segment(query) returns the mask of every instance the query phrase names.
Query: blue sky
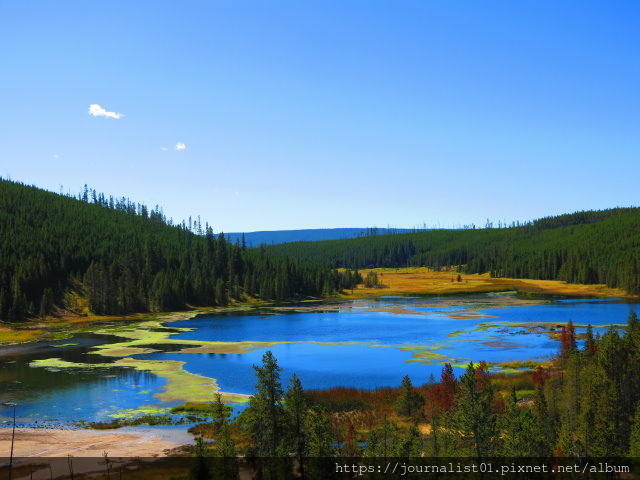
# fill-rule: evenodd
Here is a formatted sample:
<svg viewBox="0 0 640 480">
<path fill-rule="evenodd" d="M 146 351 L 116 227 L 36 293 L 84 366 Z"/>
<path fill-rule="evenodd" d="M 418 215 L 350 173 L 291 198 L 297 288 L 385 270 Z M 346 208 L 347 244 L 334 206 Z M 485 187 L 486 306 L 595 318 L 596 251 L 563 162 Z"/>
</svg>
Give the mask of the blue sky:
<svg viewBox="0 0 640 480">
<path fill-rule="evenodd" d="M 579 210 L 637 205 L 640 168 L 640 3 L 633 1 L 379 1 L 375 0 L 271 1 L 39 1 L 3 0 L 0 4 L 0 175 L 55 191 L 79 192 L 85 183 L 107 193 L 162 207 L 176 219 L 200 215 L 220 232 L 302 228 L 484 224 L 486 219 L 522 220 Z M 113 116 L 89 115 L 89 105 L 98 105 Z"/>
</svg>

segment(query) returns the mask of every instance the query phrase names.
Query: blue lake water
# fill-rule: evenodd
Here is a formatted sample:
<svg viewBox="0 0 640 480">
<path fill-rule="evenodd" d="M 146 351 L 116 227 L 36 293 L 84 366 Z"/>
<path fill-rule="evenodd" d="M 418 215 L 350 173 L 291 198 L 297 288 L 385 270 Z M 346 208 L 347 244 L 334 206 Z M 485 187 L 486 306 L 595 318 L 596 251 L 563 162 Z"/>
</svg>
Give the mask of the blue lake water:
<svg viewBox="0 0 640 480">
<path fill-rule="evenodd" d="M 284 384 L 295 371 L 306 389 L 345 386 L 368 388 L 399 385 L 403 375 L 410 375 L 415 385 L 427 382 L 431 374 L 438 378 L 444 362 L 454 363 L 459 374 L 466 363 L 485 360 L 498 369 L 502 362 L 549 359 L 556 354 L 559 345 L 552 335 L 571 319 L 581 334 L 584 325 L 591 324 L 598 333 L 612 325 L 624 325 L 630 312 L 639 308 L 636 304 L 613 300 L 525 300 L 505 293 L 453 298 L 383 298 L 376 300 L 362 300 L 305 311 L 259 311 L 249 314 L 208 315 L 168 325 L 191 329 L 171 336 L 172 341 L 186 340 L 236 342 L 246 341 L 285 342 L 270 347 L 283 370 Z M 18 401 L 18 415 L 22 423 L 59 421 L 63 422 L 103 420 L 123 410 L 147 406 L 167 407 L 181 402 L 162 403 L 154 396 L 164 388 L 166 380 L 150 373 L 137 371 L 124 367 L 102 368 L 33 368 L 33 360 L 53 358 L 86 364 L 109 363 L 117 359 L 97 355 L 94 346 L 123 340 L 114 336 L 83 334 L 58 344 L 74 343 L 78 345 L 54 347 L 55 342 L 0 348 L 2 401 Z M 189 353 L 165 351 L 133 356 L 138 359 L 183 361 L 185 371 L 215 379 L 222 391 L 251 394 L 256 383 L 252 365 L 260 364 L 265 347 L 239 354 Z M 0 409 L 0 422 L 7 422 L 8 409 Z"/>
</svg>

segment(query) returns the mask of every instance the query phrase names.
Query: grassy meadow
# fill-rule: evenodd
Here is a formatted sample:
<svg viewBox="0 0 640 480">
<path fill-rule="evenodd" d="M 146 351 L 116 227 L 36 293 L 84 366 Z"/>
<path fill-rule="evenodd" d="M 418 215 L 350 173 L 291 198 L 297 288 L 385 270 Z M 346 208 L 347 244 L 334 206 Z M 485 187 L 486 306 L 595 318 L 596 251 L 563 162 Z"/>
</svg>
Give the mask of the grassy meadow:
<svg viewBox="0 0 640 480">
<path fill-rule="evenodd" d="M 469 274 L 459 273 L 454 269 L 443 271 L 437 271 L 424 267 L 409 267 L 407 268 L 380 268 L 359 270 L 360 274 L 364 277 L 370 272 L 376 272 L 381 286 L 373 288 L 367 288 L 360 284 L 354 289 L 343 293 L 340 298 L 373 298 L 383 296 L 455 295 L 509 291 L 516 291 L 523 294 L 529 294 L 555 296 L 607 298 L 624 298 L 632 296 L 620 289 L 610 288 L 602 284 L 577 284 L 554 280 L 544 280 L 505 278 L 493 278 L 488 273 L 482 274 Z"/>
</svg>

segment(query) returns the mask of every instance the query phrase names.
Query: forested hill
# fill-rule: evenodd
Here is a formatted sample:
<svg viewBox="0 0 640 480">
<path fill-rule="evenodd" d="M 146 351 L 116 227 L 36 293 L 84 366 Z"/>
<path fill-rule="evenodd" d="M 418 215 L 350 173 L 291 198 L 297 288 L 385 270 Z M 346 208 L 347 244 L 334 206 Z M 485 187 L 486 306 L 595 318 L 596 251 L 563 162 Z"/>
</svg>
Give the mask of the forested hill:
<svg viewBox="0 0 640 480">
<path fill-rule="evenodd" d="M 75 198 L 0 179 L 0 320 L 19 321 L 31 316 L 43 316 L 67 310 L 100 314 L 121 314 L 135 312 L 176 310 L 191 306 L 226 305 L 230 298 L 240 299 L 248 296 L 277 300 L 331 292 L 340 287 L 341 275 L 326 268 L 266 255 L 264 251 L 247 249 L 240 245 L 229 243 L 223 235 L 215 236 L 210 227 L 201 228 L 200 221 L 187 227 L 184 222 L 178 226 L 169 225 L 158 207 L 152 210 L 123 198 L 115 199 L 87 190 Z"/>
<path fill-rule="evenodd" d="M 460 266 L 467 273 L 480 273 L 491 272 L 493 276 L 542 279 L 555 279 L 578 283 L 604 283 L 612 287 L 619 287 L 633 294 L 640 294 L 640 208 L 617 208 L 608 210 L 583 212 L 541 219 L 522 226 L 459 230 L 437 230 L 426 232 L 368 237 L 344 240 L 282 244 L 267 247 L 268 253 L 322 263 L 328 267 L 348 267 L 352 268 L 421 266 L 436 267 Z"/>
</svg>

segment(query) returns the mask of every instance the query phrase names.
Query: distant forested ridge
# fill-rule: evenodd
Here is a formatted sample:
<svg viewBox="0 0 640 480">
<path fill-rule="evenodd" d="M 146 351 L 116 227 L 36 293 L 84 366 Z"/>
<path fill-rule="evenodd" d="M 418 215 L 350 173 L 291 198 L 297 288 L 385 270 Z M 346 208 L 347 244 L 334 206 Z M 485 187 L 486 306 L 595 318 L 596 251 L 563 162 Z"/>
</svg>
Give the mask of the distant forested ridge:
<svg viewBox="0 0 640 480">
<path fill-rule="evenodd" d="M 445 230 L 319 242 L 292 243 L 270 246 L 266 251 L 277 255 L 317 262 L 331 268 L 344 267 L 354 268 L 424 266 L 435 268 L 455 266 L 468 273 L 480 273 L 491 272 L 492 276 L 541 279 L 554 279 L 586 284 L 603 283 L 615 288 L 621 288 L 632 294 L 640 294 L 640 208 L 617 208 L 600 211 L 588 211 L 540 219 L 523 225 L 500 228 Z"/>
<path fill-rule="evenodd" d="M 85 188 L 77 198 L 55 194 L 38 188 L 0 179 L 0 320 L 19 321 L 31 316 L 45 316 L 56 312 L 71 311 L 99 314 L 122 314 L 135 312 L 176 310 L 191 306 L 225 305 L 232 299 L 251 297 L 273 300 L 327 294 L 345 286 L 344 281 L 352 277 L 326 268 L 267 255 L 264 250 L 248 250 L 241 243 L 229 243 L 222 234 L 216 237 L 208 225 L 202 226 L 199 220 L 172 226 L 157 206 L 153 210 L 124 198 L 115 199 Z"/>
<path fill-rule="evenodd" d="M 225 237 L 232 242 L 236 240 L 240 241 L 243 239 L 248 247 L 257 247 L 263 244 L 267 245 L 303 241 L 318 241 L 360 237 L 372 235 L 380 235 L 404 233 L 426 230 L 426 228 L 414 229 L 368 227 L 370 228 L 338 228 L 316 229 L 287 230 L 265 231 L 258 231 L 242 233 L 225 233 Z"/>
</svg>

